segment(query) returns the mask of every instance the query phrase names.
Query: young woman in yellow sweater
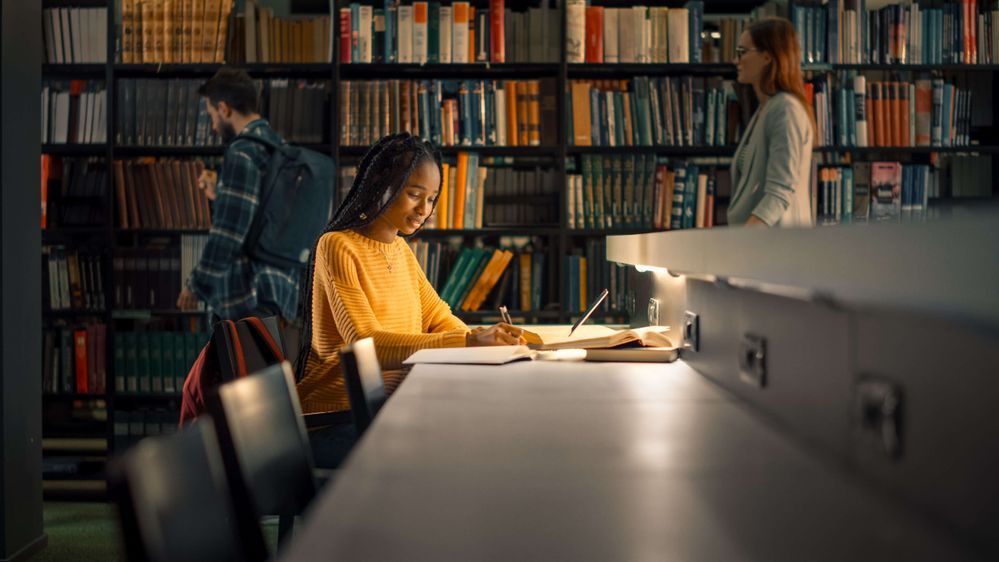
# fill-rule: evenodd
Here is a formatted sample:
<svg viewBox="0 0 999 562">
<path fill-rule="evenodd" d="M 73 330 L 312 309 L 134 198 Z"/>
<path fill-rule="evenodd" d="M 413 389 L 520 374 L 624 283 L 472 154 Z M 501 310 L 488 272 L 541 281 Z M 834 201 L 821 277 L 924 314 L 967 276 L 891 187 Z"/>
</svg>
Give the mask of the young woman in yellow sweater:
<svg viewBox="0 0 999 562">
<path fill-rule="evenodd" d="M 408 356 L 422 348 L 524 344 L 520 329 L 503 323 L 471 331 L 451 310 L 432 287 L 403 237 L 415 234 L 433 212 L 441 185 L 441 157 L 431 144 L 407 133 L 385 136 L 369 150 L 362 159 L 349 193 L 317 242 L 310 267 L 311 287 L 304 295 L 305 320 L 298 389 L 303 409 L 307 413 L 350 409 L 338 352 L 343 345 L 372 336 L 383 370 L 399 369 Z M 310 434 L 318 466 L 336 466 L 349 449 L 353 435 L 343 428 L 327 428 Z"/>
</svg>

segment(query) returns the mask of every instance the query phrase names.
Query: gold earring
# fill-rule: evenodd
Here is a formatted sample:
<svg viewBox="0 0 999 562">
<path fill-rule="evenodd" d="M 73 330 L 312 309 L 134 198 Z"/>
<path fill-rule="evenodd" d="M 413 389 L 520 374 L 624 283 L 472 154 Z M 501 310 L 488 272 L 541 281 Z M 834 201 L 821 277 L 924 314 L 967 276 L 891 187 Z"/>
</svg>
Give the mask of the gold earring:
<svg viewBox="0 0 999 562">
<path fill-rule="evenodd" d="M 365 220 L 367 219 L 367 215 L 366 214 L 362 212 L 359 216 L 359 217 L 361 220 Z"/>
</svg>

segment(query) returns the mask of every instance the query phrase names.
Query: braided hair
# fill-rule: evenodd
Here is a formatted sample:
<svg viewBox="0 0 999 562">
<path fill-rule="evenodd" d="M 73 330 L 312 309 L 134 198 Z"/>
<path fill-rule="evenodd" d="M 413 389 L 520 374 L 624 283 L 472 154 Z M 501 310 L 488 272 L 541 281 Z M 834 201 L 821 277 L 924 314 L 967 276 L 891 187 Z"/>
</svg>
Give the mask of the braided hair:
<svg viewBox="0 0 999 562">
<path fill-rule="evenodd" d="M 372 223 L 393 204 L 412 173 L 418 166 L 426 162 L 435 164 L 439 174 L 443 174 L 440 153 L 431 143 L 409 133 L 405 132 L 384 136 L 371 147 L 362 158 L 350 189 L 331 220 L 317 238 L 313 246 L 300 302 L 304 325 L 300 351 L 297 358 L 296 375 L 298 380 L 303 379 L 311 348 L 312 326 L 312 292 L 316 252 L 320 238 L 327 233 L 364 227 Z"/>
</svg>

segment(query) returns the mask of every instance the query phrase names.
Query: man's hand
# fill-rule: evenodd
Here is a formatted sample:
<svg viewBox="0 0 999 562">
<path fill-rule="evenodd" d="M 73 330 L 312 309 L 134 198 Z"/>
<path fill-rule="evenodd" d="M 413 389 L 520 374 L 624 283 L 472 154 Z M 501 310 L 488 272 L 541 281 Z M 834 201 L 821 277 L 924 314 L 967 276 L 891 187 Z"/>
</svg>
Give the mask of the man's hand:
<svg viewBox="0 0 999 562">
<path fill-rule="evenodd" d="M 212 170 L 205 169 L 202 172 L 197 181 L 198 186 L 205 194 L 208 199 L 212 201 L 216 200 L 216 195 L 217 173 Z"/>
<path fill-rule="evenodd" d="M 767 227 L 769 226 L 755 215 L 750 215 L 745 224 L 745 226 L 758 226 Z"/>
<path fill-rule="evenodd" d="M 194 293 L 185 287 L 181 292 L 177 300 L 176 305 L 179 310 L 193 310 L 197 308 L 199 300 Z"/>
<path fill-rule="evenodd" d="M 473 330 L 466 335 L 466 347 L 482 346 L 519 345 L 526 344 L 526 340 L 522 337 L 523 330 L 506 323 L 500 323 L 486 328 L 477 328 Z"/>
</svg>

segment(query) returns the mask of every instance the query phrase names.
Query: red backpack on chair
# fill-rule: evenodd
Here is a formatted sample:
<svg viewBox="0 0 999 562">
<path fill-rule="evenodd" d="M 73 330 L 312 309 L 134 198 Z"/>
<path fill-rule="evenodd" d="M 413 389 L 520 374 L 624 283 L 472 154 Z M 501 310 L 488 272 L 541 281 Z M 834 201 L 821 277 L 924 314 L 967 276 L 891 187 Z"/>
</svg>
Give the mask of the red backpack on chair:
<svg viewBox="0 0 999 562">
<path fill-rule="evenodd" d="M 274 364 L 284 361 L 284 357 L 276 317 L 261 318 L 249 317 L 237 321 L 223 320 L 216 323 L 213 327 L 212 337 L 202 350 L 191 368 L 183 386 L 180 419 L 180 427 L 192 421 L 206 410 L 206 398 L 213 389 L 226 382 L 240 378 Z"/>
</svg>

